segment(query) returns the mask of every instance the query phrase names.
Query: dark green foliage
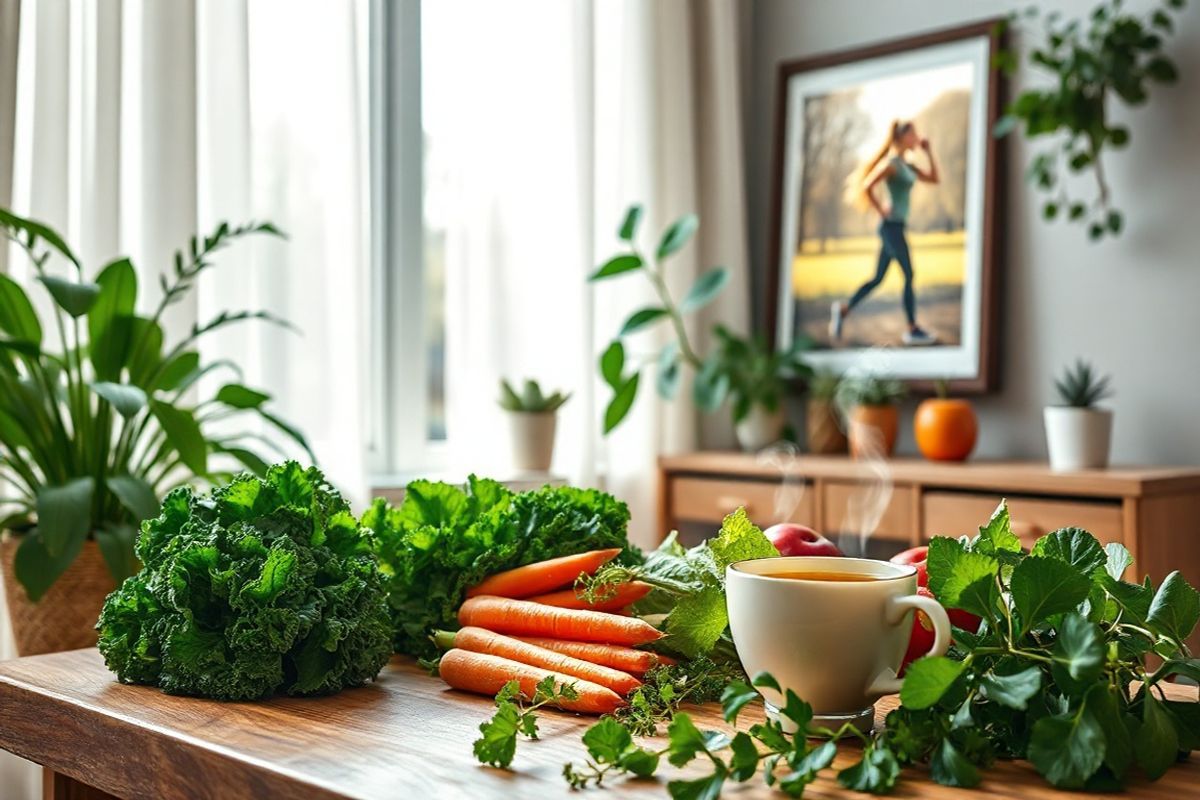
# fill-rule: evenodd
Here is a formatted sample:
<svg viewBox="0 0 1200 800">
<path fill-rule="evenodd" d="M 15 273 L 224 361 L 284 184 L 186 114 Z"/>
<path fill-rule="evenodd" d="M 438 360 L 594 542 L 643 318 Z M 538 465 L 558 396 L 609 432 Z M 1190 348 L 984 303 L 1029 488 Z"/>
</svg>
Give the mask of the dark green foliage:
<svg viewBox="0 0 1200 800">
<path fill-rule="evenodd" d="M 373 679 L 390 657 L 392 628 L 381 573 L 371 555 L 371 536 L 360 527 L 345 502 L 317 470 L 290 462 L 270 468 L 264 480 L 245 473 L 205 497 L 184 486 L 169 493 L 157 518 L 145 521 L 136 549 L 143 568 L 108 597 L 98 622 L 100 652 L 122 682 L 156 685 L 168 693 L 247 701 L 280 693 L 295 695 L 328 694 Z"/>
<path fill-rule="evenodd" d="M 1090 408 L 1100 401 L 1112 395 L 1110 376 L 1097 374 L 1092 365 L 1082 359 L 1077 359 L 1074 365 L 1064 369 L 1063 375 L 1055 381 L 1055 388 L 1063 405 L 1071 407 Z"/>
<path fill-rule="evenodd" d="M 548 395 L 544 393 L 536 380 L 527 379 L 524 383 L 522 392 L 518 393 L 506 379 L 502 379 L 500 384 L 501 390 L 499 405 L 505 410 L 517 412 L 540 413 L 557 411 L 569 398 L 570 394 L 556 391 Z"/>
<path fill-rule="evenodd" d="M 365 513 L 362 524 L 373 531 L 376 551 L 388 587 L 389 602 L 396 625 L 395 647 L 398 652 L 429 658 L 438 652 L 430 637 L 434 630 L 457 627 L 456 616 L 468 588 L 488 575 L 554 557 L 604 548 L 625 547 L 629 515 L 626 505 L 601 491 L 554 486 L 516 494 L 495 481 L 471 477 L 465 489 L 446 483 L 416 481 L 408 485 L 403 503 L 394 509 L 380 499 Z"/>
<path fill-rule="evenodd" d="M 1030 6 L 1024 16 L 1043 18 L 1043 41 L 1028 49 L 1028 64 L 1054 77 L 1044 88 L 1027 88 L 1011 103 L 993 131 L 997 137 L 1005 136 L 1024 122 L 1027 138 L 1056 135 L 1062 143 L 1035 156 L 1027 171 L 1028 180 L 1051 197 L 1041 208 L 1045 220 L 1060 218 L 1060 209 L 1070 221 L 1086 223 L 1091 240 L 1121 233 L 1123 222 L 1120 212 L 1111 206 L 1111 190 L 1103 170 L 1102 157 L 1109 150 L 1127 147 L 1130 137 L 1129 129 L 1112 123 L 1112 102 L 1117 99 L 1132 107 L 1145 103 L 1152 83 L 1173 84 L 1178 81 L 1178 68 L 1164 53 L 1165 40 L 1175 31 L 1172 13 L 1184 7 L 1183 0 L 1167 0 L 1145 17 L 1125 8 L 1121 0 L 1103 0 L 1086 19 L 1063 19 L 1057 10 L 1041 16 L 1038 6 Z M 1067 191 L 1068 176 L 1090 170 L 1097 184 L 1097 195 L 1091 203 L 1080 202 Z M 1009 74 L 1016 72 L 1021 55 L 1013 49 L 998 52 L 995 66 Z"/>
</svg>

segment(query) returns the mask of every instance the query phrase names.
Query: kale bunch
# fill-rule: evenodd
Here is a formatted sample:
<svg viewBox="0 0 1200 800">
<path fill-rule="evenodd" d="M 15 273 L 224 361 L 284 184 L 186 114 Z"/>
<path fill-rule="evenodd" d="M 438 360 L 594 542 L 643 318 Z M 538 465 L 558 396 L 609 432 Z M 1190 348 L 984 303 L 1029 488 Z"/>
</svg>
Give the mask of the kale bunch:
<svg viewBox="0 0 1200 800">
<path fill-rule="evenodd" d="M 560 556 L 604 548 L 627 547 L 628 509 L 623 502 L 597 490 L 552 486 L 515 494 L 498 482 L 471 476 L 465 488 L 446 483 L 421 480 L 409 483 L 401 506 L 391 507 L 380 498 L 365 514 L 361 523 L 372 531 L 379 563 L 386 576 L 395 629 L 395 648 L 398 652 L 432 658 L 438 652 L 430 637 L 432 630 L 456 626 L 456 615 L 468 588 L 493 573 Z M 639 556 L 630 549 L 623 557 L 636 560 Z"/>
<path fill-rule="evenodd" d="M 136 550 L 143 567 L 107 598 L 98 623 L 100 652 L 122 682 L 156 685 L 166 692 L 230 700 L 258 699 L 280 692 L 292 695 L 326 694 L 373 679 L 391 656 L 392 628 L 382 576 L 371 553 L 370 533 L 360 528 L 346 503 L 317 470 L 290 462 L 270 468 L 263 480 L 246 473 L 204 497 L 183 486 L 166 496 L 159 517 L 144 522 Z"/>
</svg>

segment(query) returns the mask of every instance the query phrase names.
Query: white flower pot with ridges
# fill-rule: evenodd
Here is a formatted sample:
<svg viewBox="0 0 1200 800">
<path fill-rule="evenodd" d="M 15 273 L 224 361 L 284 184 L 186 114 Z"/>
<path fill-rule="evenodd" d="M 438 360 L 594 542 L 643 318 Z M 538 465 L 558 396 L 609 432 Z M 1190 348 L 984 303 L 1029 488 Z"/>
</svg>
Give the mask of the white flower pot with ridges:
<svg viewBox="0 0 1200 800">
<path fill-rule="evenodd" d="M 512 411 L 508 413 L 510 421 L 514 468 L 524 472 L 548 472 L 552 462 L 556 429 L 557 411 L 537 412 Z"/>
<path fill-rule="evenodd" d="M 1113 413 L 1108 409 L 1055 406 L 1050 406 L 1043 409 L 1050 465 L 1053 471 L 1069 471 L 1087 469 L 1101 469 L 1107 467 L 1109 459 Z"/>
<path fill-rule="evenodd" d="M 743 451 L 754 452 L 776 442 L 781 438 L 785 422 L 785 417 L 782 405 L 773 411 L 755 403 L 751 408 L 744 419 L 734 425 L 736 438 Z"/>
</svg>

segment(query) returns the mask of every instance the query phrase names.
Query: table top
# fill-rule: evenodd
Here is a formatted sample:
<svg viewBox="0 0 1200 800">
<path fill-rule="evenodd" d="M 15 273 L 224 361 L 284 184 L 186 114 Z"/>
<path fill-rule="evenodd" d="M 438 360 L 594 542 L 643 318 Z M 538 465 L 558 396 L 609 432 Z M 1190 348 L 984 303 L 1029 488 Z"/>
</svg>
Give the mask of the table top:
<svg viewBox="0 0 1200 800">
<path fill-rule="evenodd" d="M 586 756 L 578 737 L 593 719 L 552 711 L 540 712 L 542 739 L 520 742 L 512 772 L 477 765 L 471 749 L 480 722 L 490 716 L 491 700 L 450 690 L 407 658 L 395 657 L 374 684 L 320 699 L 279 698 L 255 703 L 226 703 L 165 695 L 150 687 L 120 685 L 107 670 L 95 649 L 18 659 L 0 664 L 0 747 L 118 796 L 129 798 L 336 798 L 549 797 L 584 796 L 570 791 L 561 776 L 562 765 Z M 1047 786 L 1026 762 L 998 762 L 972 798 L 1062 798 L 1068 796 Z M 1200 760 L 1192 757 L 1154 784 L 1133 781 L 1130 794 L 1140 797 L 1190 797 L 1200 783 Z M 893 797 L 958 798 L 963 792 L 932 783 L 924 771 L 908 770 Z M 618 782 L 612 784 L 619 796 L 667 798 L 664 782 L 657 781 Z M 839 788 L 831 768 L 806 791 L 805 798 L 866 797 Z M 784 797 L 763 787 L 758 776 L 743 786 L 731 786 L 725 794 L 734 798 Z M 700 728 L 727 728 L 713 705 L 691 710 Z M 858 758 L 855 745 L 846 744 L 834 765 L 845 766 Z M 1196 699 L 1195 687 L 1171 687 L 1171 694 Z M 877 704 L 881 717 L 896 704 L 893 697 Z M 744 726 L 762 711 L 744 712 Z M 667 778 L 680 774 L 664 764 Z"/>
<path fill-rule="evenodd" d="M 1200 466 L 1122 466 L 1066 472 L 1052 471 L 1047 463 L 1028 461 L 969 460 L 965 462 L 938 462 L 917 458 L 895 457 L 887 460 L 893 481 L 900 483 L 917 483 L 930 487 L 938 487 L 1090 497 L 1139 497 L 1200 491 Z M 718 451 L 710 451 L 659 457 L 661 469 L 672 473 L 775 480 L 809 478 L 860 480 L 872 477 L 871 464 L 842 455 L 808 455 L 783 456 L 766 451 L 761 454 Z"/>
</svg>

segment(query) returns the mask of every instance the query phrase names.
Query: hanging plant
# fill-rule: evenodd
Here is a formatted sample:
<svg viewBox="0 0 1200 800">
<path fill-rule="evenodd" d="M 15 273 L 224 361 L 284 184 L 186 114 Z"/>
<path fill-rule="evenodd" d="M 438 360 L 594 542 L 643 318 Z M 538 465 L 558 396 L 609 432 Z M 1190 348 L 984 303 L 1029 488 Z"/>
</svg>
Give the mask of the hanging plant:
<svg viewBox="0 0 1200 800">
<path fill-rule="evenodd" d="M 1024 11 L 1024 18 L 1042 18 L 1044 41 L 1028 50 L 1027 61 L 1033 68 L 1050 73 L 1056 80 L 1044 88 L 1026 89 L 1014 100 L 997 123 L 993 134 L 1002 138 L 1024 123 L 1027 138 L 1060 135 L 1057 144 L 1036 154 L 1027 169 L 1027 179 L 1046 195 L 1041 214 L 1046 221 L 1062 218 L 1085 224 L 1092 241 L 1122 232 L 1123 216 L 1114 204 L 1112 188 L 1104 171 L 1103 156 L 1108 150 L 1126 148 L 1130 139 L 1130 130 L 1109 120 L 1114 99 L 1134 107 L 1146 102 L 1151 83 L 1172 84 L 1178 80 L 1178 68 L 1163 52 L 1165 39 L 1175 31 L 1172 13 L 1182 9 L 1186 0 L 1168 0 L 1144 17 L 1125 10 L 1122 0 L 1105 0 L 1085 19 L 1063 19 L 1057 10 L 1043 15 L 1035 5 Z M 1095 182 L 1095 194 L 1090 200 L 1068 188 L 1068 176 L 1089 174 Z M 1008 75 L 1015 73 L 1021 60 L 1019 51 L 1009 49 L 998 52 L 995 66 Z M 1015 14 L 1000 27 L 1015 23 L 1020 15 Z"/>
</svg>

